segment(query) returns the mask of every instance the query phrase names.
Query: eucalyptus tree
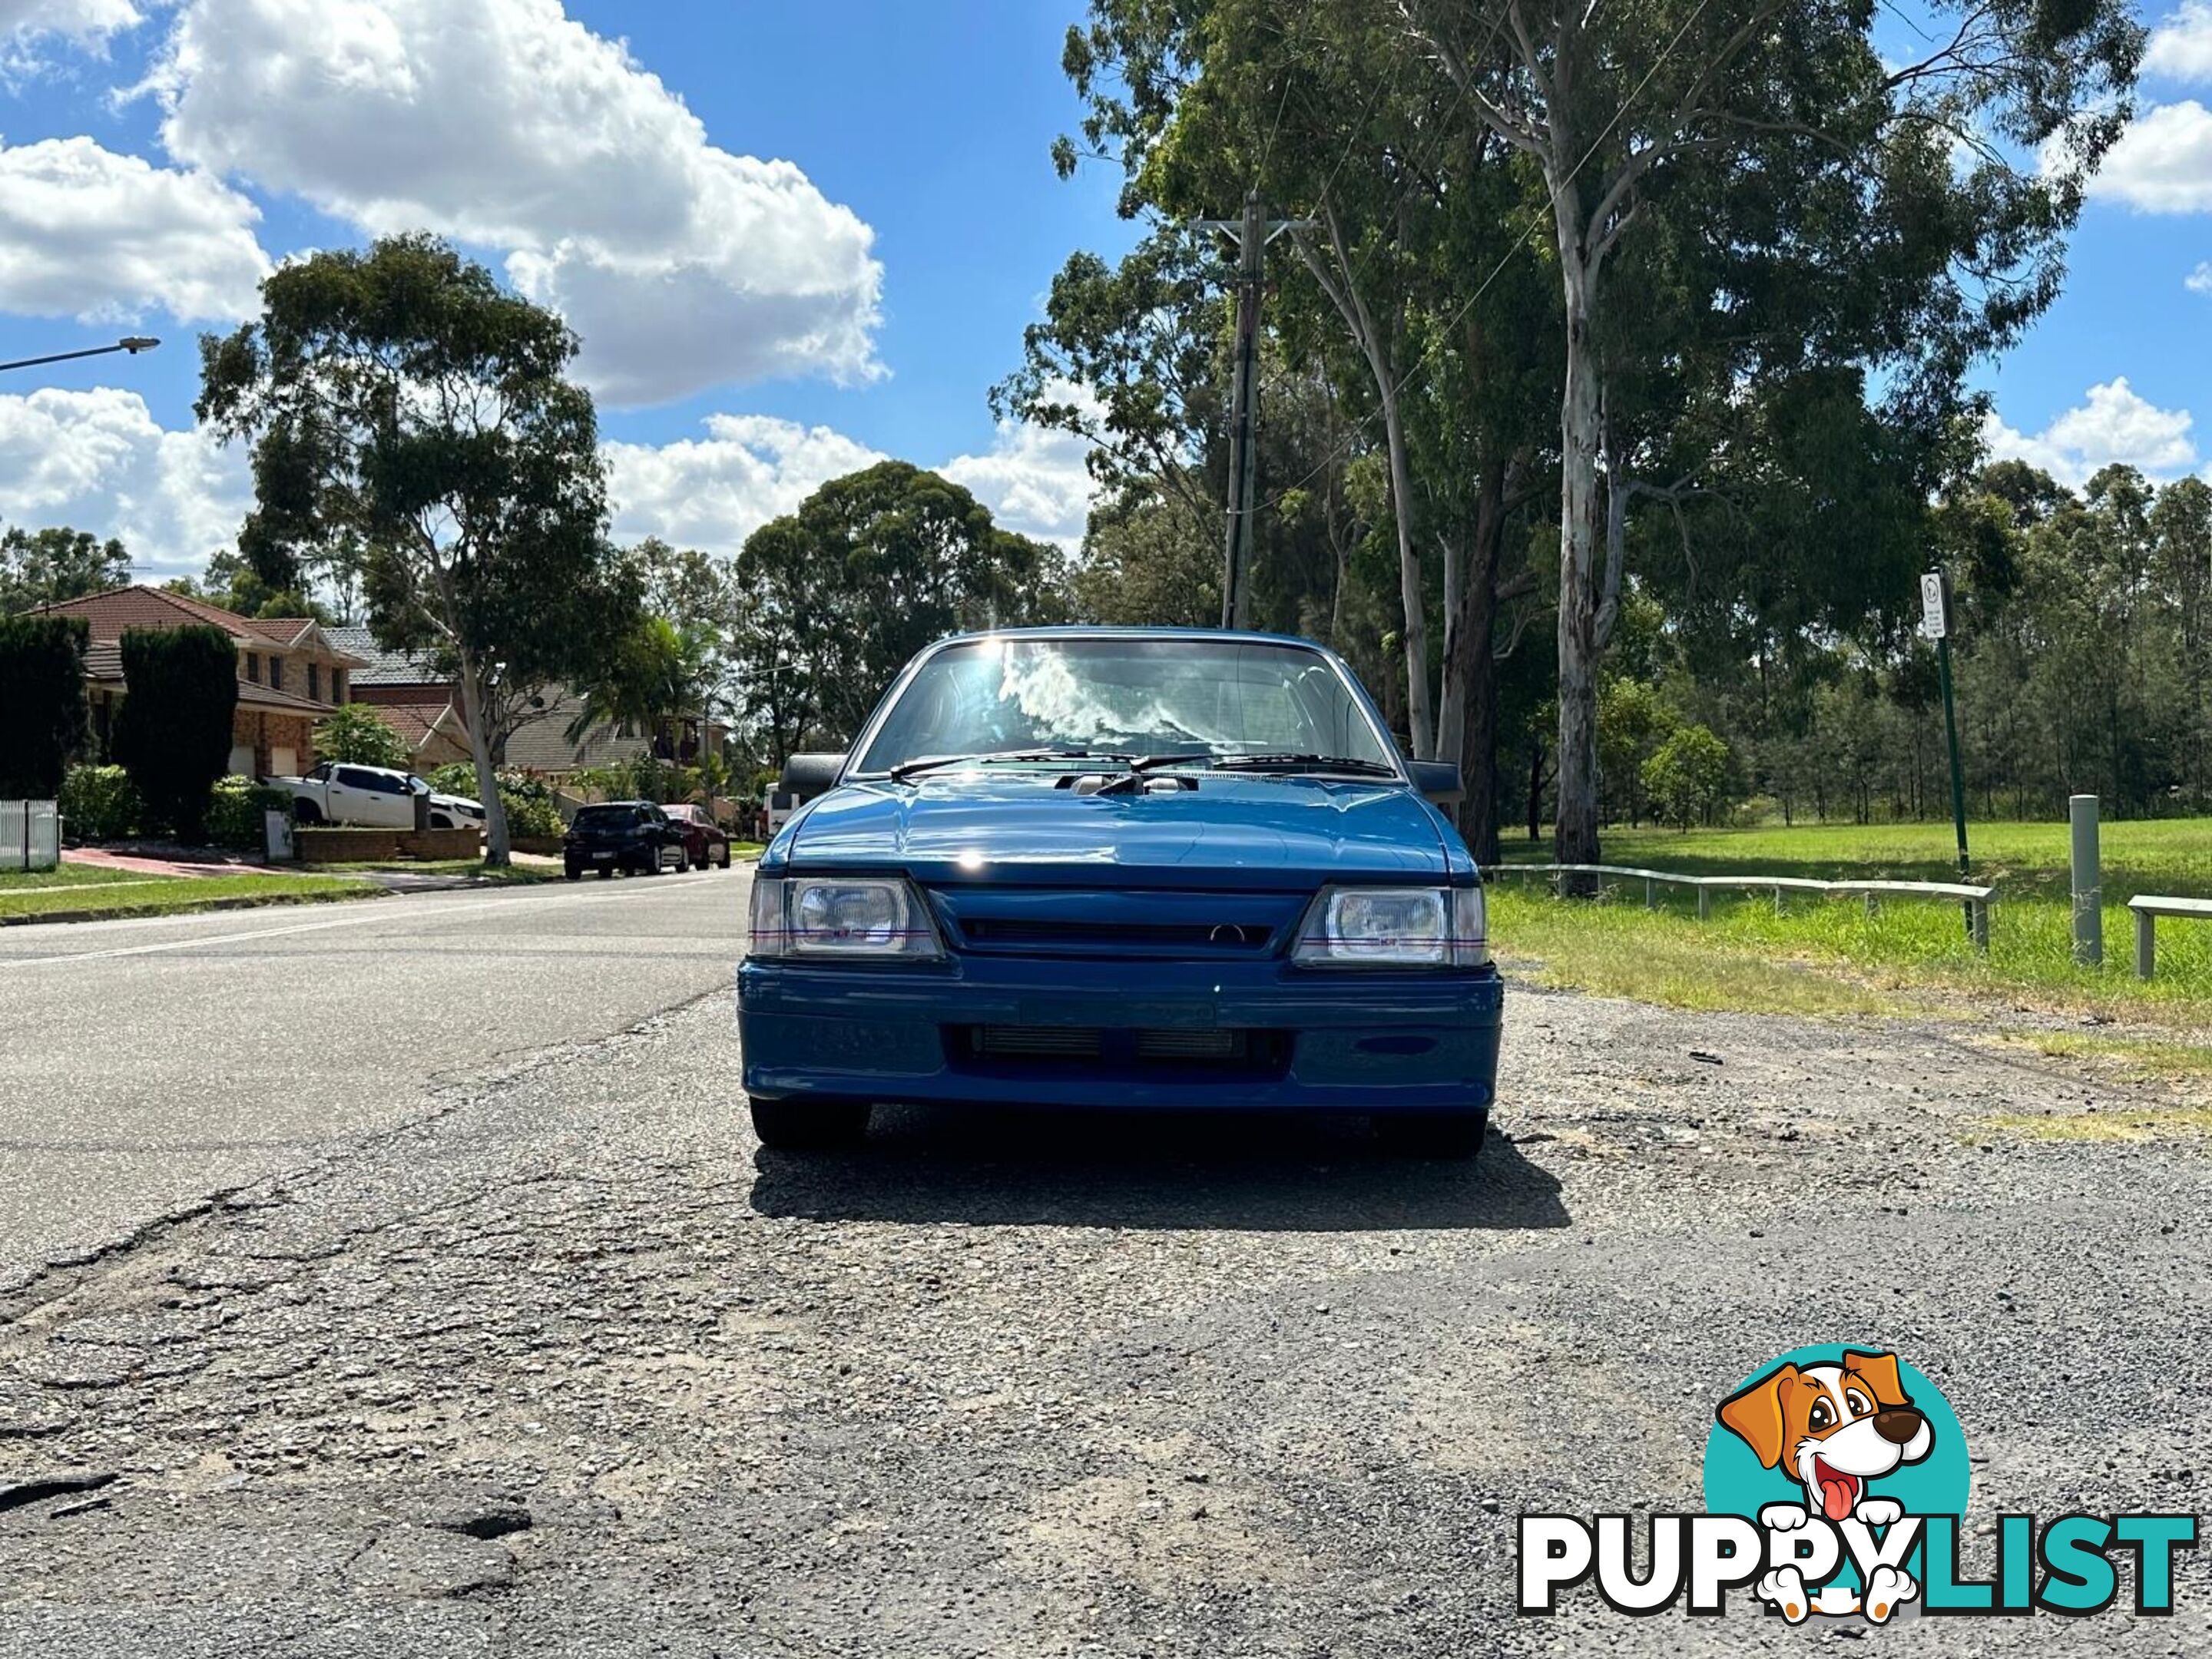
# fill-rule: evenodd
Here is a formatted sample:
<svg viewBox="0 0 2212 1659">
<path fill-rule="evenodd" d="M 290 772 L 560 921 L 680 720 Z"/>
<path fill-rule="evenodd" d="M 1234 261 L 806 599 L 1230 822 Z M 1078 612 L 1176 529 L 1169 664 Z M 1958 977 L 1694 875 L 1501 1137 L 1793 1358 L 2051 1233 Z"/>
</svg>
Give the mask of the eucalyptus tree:
<svg viewBox="0 0 2212 1659">
<path fill-rule="evenodd" d="M 228 337 L 204 337 L 198 416 L 222 438 L 251 441 L 257 501 L 240 538 L 258 568 L 300 574 L 339 565 L 360 580 L 372 629 L 383 644 L 433 650 L 453 664 L 487 820 L 488 862 L 507 862 L 508 835 L 495 784 L 493 708 L 502 689 L 558 677 L 587 680 L 637 610 L 637 585 L 605 534 L 605 488 L 591 397 L 565 377 L 579 343 L 558 316 L 502 289 L 489 271 L 428 235 L 380 240 L 367 251 L 325 251 L 282 268 L 262 284 L 263 315 Z"/>
<path fill-rule="evenodd" d="M 1559 441 L 1559 801 L 1554 845 L 1562 861 L 1593 861 L 1599 853 L 1595 718 L 1607 574 L 1601 570 L 1608 393 L 1606 339 L 1618 316 L 1644 303 L 1633 285 L 1608 283 L 1608 265 L 1660 214 L 1677 178 L 1699 173 L 1756 186 L 1763 176 L 1808 201 L 1835 180 L 1864 226 L 1881 227 L 1892 158 L 1942 149 L 1961 158 L 1941 206 L 1955 248 L 1921 307 L 1951 324 L 1929 371 L 1954 378 L 1972 354 L 2002 344 L 2056 295 L 2063 236 L 2077 216 L 2085 179 L 2124 125 L 2143 33 L 2121 0 L 2085 0 L 2061 8 L 2027 0 L 1964 0 L 1929 9 L 1935 31 L 1925 55 L 1900 64 L 1886 63 L 1872 40 L 1875 7 L 1788 0 L 1661 0 L 1620 9 L 1571 0 L 1389 0 L 1419 51 L 1453 82 L 1468 112 L 1540 176 L 1564 311 Z"/>
</svg>

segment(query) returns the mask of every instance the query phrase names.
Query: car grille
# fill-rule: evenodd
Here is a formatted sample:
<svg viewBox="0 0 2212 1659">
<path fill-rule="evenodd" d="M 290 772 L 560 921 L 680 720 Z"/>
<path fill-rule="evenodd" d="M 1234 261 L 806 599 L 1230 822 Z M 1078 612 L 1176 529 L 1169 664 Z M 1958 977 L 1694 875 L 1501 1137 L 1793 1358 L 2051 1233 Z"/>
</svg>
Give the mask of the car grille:
<svg viewBox="0 0 2212 1659">
<path fill-rule="evenodd" d="M 1262 951 L 1269 945 L 1274 930 L 1263 925 L 1232 923 L 1152 924 L 1098 924 L 1061 920 L 1045 921 L 979 917 L 963 921 L 962 931 L 971 945 L 987 949 L 995 945 L 1044 945 L 1079 951 L 1087 945 L 1182 946 L 1204 951 Z"/>
<path fill-rule="evenodd" d="M 1222 1071 L 1248 1076 L 1279 1075 L 1288 1063 L 1289 1033 L 1249 1028 L 1119 1028 L 981 1024 L 947 1028 L 947 1047 L 955 1062 L 984 1066 L 1076 1065 L 1103 1072 L 1169 1068 Z"/>
</svg>

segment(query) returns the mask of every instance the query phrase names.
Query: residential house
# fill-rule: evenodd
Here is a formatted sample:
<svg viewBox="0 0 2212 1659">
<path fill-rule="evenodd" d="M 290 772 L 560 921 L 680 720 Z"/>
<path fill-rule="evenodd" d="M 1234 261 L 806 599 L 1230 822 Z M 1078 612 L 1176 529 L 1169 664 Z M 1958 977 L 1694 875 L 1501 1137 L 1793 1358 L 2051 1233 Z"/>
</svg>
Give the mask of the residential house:
<svg viewBox="0 0 2212 1659">
<path fill-rule="evenodd" d="M 362 661 L 351 678 L 353 701 L 369 708 L 401 736 L 410 748 L 411 769 L 425 773 L 440 766 L 472 757 L 456 684 L 451 676 L 441 672 L 432 653 L 388 649 L 378 644 L 368 627 L 356 625 L 328 629 L 333 642 Z"/>
<path fill-rule="evenodd" d="M 200 599 L 143 585 L 131 585 L 42 607 L 52 614 L 82 617 L 89 627 L 86 679 L 94 732 L 100 753 L 106 754 L 115 716 L 126 691 L 119 646 L 125 631 L 135 629 L 163 629 L 197 624 L 212 625 L 229 636 L 236 648 L 239 684 L 229 770 L 247 777 L 296 774 L 314 764 L 313 726 L 350 696 L 349 677 L 362 666 L 362 659 L 343 648 L 312 618 L 248 618 Z"/>
<path fill-rule="evenodd" d="M 365 627 L 329 629 L 332 641 L 363 661 L 352 678 L 354 700 L 370 707 L 410 743 L 418 772 L 471 756 L 456 682 L 439 667 L 434 653 L 385 650 Z M 596 722 L 573 742 L 566 732 L 585 705 L 580 694 L 557 684 L 547 689 L 541 703 L 508 736 L 499 763 L 558 781 L 580 770 L 640 758 L 648 753 L 693 764 L 699 746 L 697 720 L 665 721 L 652 736 L 608 722 Z M 726 726 L 711 724 L 709 743 L 718 753 L 727 740 Z"/>
</svg>

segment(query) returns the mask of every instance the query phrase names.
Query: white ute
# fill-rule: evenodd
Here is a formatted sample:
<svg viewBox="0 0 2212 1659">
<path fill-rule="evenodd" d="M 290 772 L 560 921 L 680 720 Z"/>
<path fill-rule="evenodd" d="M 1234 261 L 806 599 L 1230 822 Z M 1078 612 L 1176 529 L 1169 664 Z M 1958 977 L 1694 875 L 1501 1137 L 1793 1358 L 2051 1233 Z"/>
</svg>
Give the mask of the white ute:
<svg viewBox="0 0 2212 1659">
<path fill-rule="evenodd" d="M 418 794 L 428 796 L 428 827 L 441 830 L 483 825 L 484 811 L 477 800 L 431 792 L 428 783 L 414 774 L 357 764 L 323 762 L 303 776 L 272 776 L 264 781 L 267 787 L 289 792 L 295 798 L 295 816 L 301 824 L 331 823 L 412 830 L 416 823 L 414 800 Z"/>
</svg>

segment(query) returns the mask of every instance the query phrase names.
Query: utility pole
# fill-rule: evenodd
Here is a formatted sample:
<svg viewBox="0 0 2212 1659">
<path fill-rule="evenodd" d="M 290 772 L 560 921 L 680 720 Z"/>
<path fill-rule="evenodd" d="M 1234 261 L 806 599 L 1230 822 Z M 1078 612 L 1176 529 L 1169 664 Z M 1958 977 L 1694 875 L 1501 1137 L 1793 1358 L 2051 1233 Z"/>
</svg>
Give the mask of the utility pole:
<svg viewBox="0 0 2212 1659">
<path fill-rule="evenodd" d="M 1201 220 L 1198 225 L 1235 240 L 1240 252 L 1224 539 L 1222 626 L 1243 629 L 1249 625 L 1249 578 L 1257 456 L 1256 420 L 1259 385 L 1258 344 L 1264 248 L 1284 230 L 1305 228 L 1310 222 L 1303 220 L 1267 221 L 1257 191 L 1248 193 L 1241 220 Z"/>
</svg>

